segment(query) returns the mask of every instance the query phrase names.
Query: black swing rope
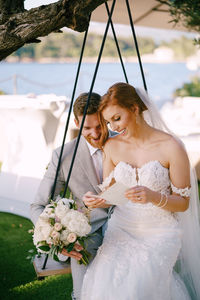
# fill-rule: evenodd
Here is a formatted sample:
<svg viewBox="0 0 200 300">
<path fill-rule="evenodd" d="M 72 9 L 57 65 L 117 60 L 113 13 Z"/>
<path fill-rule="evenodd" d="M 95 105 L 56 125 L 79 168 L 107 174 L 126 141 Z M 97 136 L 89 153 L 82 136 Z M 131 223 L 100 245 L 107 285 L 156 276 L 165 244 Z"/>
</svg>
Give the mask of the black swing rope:
<svg viewBox="0 0 200 300">
<path fill-rule="evenodd" d="M 128 79 L 124 65 L 121 54 L 118 42 L 115 31 L 113 24 L 112 19 L 110 19 L 111 28 L 113 33 L 113 35 L 116 45 L 118 53 L 122 68 L 125 78 L 127 84 L 128 83 Z M 107 2 L 105 4 L 108 16 L 109 18 L 110 11 L 109 13 L 109 8 Z"/>
<path fill-rule="evenodd" d="M 132 31 L 134 41 L 136 49 L 138 59 L 141 73 L 142 78 L 145 91 L 147 92 L 147 87 L 144 74 L 143 68 L 141 60 L 141 58 L 140 54 L 137 40 L 135 31 L 132 17 L 129 3 L 129 0 L 126 0 L 127 12 L 128 10 L 129 19 Z"/>
</svg>

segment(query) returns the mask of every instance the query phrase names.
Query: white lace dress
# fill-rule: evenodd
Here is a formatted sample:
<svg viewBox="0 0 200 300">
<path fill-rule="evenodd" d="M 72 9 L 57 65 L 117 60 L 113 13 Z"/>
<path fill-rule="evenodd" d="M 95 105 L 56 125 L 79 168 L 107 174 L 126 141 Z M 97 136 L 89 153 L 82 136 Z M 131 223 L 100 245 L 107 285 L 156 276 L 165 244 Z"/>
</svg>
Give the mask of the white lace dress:
<svg viewBox="0 0 200 300">
<path fill-rule="evenodd" d="M 108 228 L 106 232 L 102 246 L 100 247 L 94 260 L 87 270 L 83 283 L 81 300 L 186 300 L 190 299 L 187 290 L 177 274 L 173 270 L 176 261 L 181 247 L 181 231 L 175 214 L 158 207 L 150 203 L 145 204 L 133 203 L 129 201 L 127 204 L 115 207 L 114 211 L 108 223 Z M 170 184 L 168 169 L 164 167 L 157 161 L 150 161 L 150 162 L 136 169 L 121 161 L 115 168 L 107 182 L 113 177 L 118 181 L 123 183 L 130 187 L 137 185 L 144 185 L 152 190 L 168 194 L 170 189 L 176 188 Z M 176 192 L 187 194 L 187 190 L 176 190 Z"/>
</svg>

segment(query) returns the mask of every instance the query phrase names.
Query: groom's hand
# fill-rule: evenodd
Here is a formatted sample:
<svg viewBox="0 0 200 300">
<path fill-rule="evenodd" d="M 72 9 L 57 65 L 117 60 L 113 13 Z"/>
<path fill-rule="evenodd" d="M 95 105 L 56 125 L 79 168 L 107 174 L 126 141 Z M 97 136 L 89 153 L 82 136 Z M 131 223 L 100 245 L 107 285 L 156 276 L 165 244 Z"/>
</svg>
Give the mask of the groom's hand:
<svg viewBox="0 0 200 300">
<path fill-rule="evenodd" d="M 93 195 L 92 192 L 88 191 L 90 192 L 88 192 L 84 195 L 82 201 L 83 199 L 84 204 L 89 208 L 107 208 L 111 206 L 112 205 L 109 205 L 105 203 L 105 199 L 103 199 L 99 196 L 97 195 Z"/>
<path fill-rule="evenodd" d="M 80 260 L 82 258 L 82 254 L 78 252 L 84 249 L 83 248 L 81 245 L 77 244 L 76 243 L 73 250 L 69 252 L 64 248 L 63 249 L 61 253 L 62 254 L 69 257 L 73 258 L 77 260 Z"/>
</svg>

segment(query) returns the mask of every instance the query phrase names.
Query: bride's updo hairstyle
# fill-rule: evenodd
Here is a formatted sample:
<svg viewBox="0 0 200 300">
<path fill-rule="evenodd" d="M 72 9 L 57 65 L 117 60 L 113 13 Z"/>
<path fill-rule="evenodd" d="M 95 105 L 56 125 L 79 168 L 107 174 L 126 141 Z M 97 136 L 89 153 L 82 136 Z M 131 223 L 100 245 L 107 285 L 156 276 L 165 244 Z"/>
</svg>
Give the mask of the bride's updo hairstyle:
<svg viewBox="0 0 200 300">
<path fill-rule="evenodd" d="M 129 84 L 121 82 L 120 82 L 111 86 L 108 90 L 106 94 L 102 96 L 99 108 L 100 118 L 101 123 L 102 127 L 101 146 L 103 146 L 104 145 L 106 141 L 108 136 L 108 132 L 105 128 L 105 122 L 102 115 L 103 110 L 110 105 L 118 105 L 122 107 L 131 111 L 133 111 L 134 106 L 137 106 L 139 109 L 139 114 L 140 114 L 144 113 L 142 112 L 148 109 L 141 99 L 137 93 L 135 88 Z"/>
</svg>

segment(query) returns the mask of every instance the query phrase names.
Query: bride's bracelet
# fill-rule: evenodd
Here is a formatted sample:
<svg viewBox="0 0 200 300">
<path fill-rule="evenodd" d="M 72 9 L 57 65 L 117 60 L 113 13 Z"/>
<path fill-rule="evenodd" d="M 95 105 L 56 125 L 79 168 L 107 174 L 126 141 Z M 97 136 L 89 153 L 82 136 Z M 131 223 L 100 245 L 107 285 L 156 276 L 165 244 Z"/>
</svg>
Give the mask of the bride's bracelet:
<svg viewBox="0 0 200 300">
<path fill-rule="evenodd" d="M 164 207 L 165 207 L 168 201 L 168 196 L 164 195 L 166 194 L 161 193 L 161 197 L 159 203 L 158 202 L 157 207 L 163 208 Z M 162 204 L 164 197 L 165 199 L 165 200 L 163 204 Z"/>
<path fill-rule="evenodd" d="M 167 195 L 163 195 L 165 196 L 165 200 L 164 204 L 159 207 L 161 208 L 165 207 L 168 201 L 168 196 Z"/>
<path fill-rule="evenodd" d="M 161 203 L 162 204 L 164 196 L 165 196 L 162 192 L 161 195 L 160 200 L 158 204 L 155 205 L 158 207 L 160 207 Z"/>
</svg>

